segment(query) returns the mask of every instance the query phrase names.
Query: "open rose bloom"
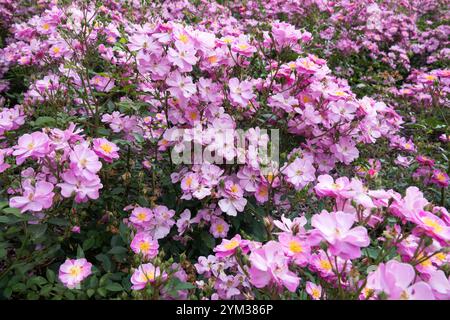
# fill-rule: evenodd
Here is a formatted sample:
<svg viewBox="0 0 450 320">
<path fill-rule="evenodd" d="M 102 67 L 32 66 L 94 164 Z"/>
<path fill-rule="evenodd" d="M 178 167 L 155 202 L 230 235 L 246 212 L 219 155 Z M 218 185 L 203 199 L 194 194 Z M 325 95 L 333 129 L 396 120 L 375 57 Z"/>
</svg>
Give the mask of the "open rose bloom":
<svg viewBox="0 0 450 320">
<path fill-rule="evenodd" d="M 91 270 L 92 264 L 87 261 L 88 260 L 84 259 L 68 259 L 60 266 L 59 271 L 59 278 L 62 283 L 67 287 L 71 289 L 79 287 L 80 283 L 91 274 Z"/>
<path fill-rule="evenodd" d="M 450 113 L 449 24 L 448 1 L 441 0 L 227 1 L 212 0 L 128 1 L 49 0 L 29 1 L 0 0 L 0 299 L 115 299 L 260 300 L 277 299 L 306 300 L 450 300 Z"/>
</svg>

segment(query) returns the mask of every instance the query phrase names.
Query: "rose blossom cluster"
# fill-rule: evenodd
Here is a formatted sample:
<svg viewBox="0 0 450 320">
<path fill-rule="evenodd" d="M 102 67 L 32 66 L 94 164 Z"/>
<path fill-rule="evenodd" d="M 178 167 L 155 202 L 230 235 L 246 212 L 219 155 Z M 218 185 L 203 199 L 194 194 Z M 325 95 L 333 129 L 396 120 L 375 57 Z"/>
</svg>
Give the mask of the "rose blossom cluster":
<svg viewBox="0 0 450 320">
<path fill-rule="evenodd" d="M 11 156 L 15 157 L 16 164 L 21 166 L 30 165 L 34 162 L 40 164 L 38 172 L 31 165 L 21 171 L 21 185 L 18 190 L 19 196 L 10 197 L 10 206 L 19 209 L 23 212 L 29 211 L 38 213 L 45 209 L 49 209 L 53 204 L 53 199 L 58 187 L 63 198 L 70 198 L 74 196 L 74 201 L 78 203 L 85 202 L 89 199 L 99 199 L 99 190 L 103 187 L 98 174 L 103 165 L 100 159 L 109 162 L 118 158 L 118 146 L 104 138 L 97 138 L 92 140 L 86 140 L 82 134 L 82 130 L 72 123 L 65 131 L 57 128 L 34 132 L 30 134 L 25 134 L 19 137 L 16 144 L 12 148 Z"/>
<path fill-rule="evenodd" d="M 401 99 L 410 102 L 410 104 L 419 109 L 423 108 L 427 108 L 427 109 L 441 105 L 445 107 L 449 107 L 449 102 L 448 95 L 450 91 L 450 69 L 435 69 L 429 71 L 415 70 L 408 76 L 407 80 L 409 83 L 404 84 L 400 89 L 392 88 L 392 93 Z"/>
<path fill-rule="evenodd" d="M 279 294 L 285 289 L 291 292 L 304 288 L 312 299 L 326 298 L 327 289 L 337 288 L 345 295 L 361 299 L 450 299 L 450 280 L 440 268 L 449 261 L 448 248 L 450 241 L 450 225 L 449 214 L 445 208 L 430 205 L 421 192 L 415 187 L 408 188 L 405 197 L 392 190 L 368 190 L 356 177 L 350 180 L 346 177 L 334 178 L 328 175 L 322 175 L 314 189 L 317 196 L 335 199 L 333 211 L 323 211 L 312 216 L 310 229 L 306 227 L 308 221 L 303 215 L 292 220 L 283 216 L 281 220 L 271 222 L 278 232 L 273 232 L 277 239 L 264 243 L 242 239 L 239 234 L 228 240 L 224 239 L 221 244 L 214 248 L 215 255 L 199 258 L 196 269 L 208 282 L 202 282 L 201 290 L 212 299 L 244 298 L 252 295 L 251 286 Z M 397 253 L 397 258 L 380 264 L 365 277 L 355 272 L 354 265 L 360 263 L 361 259 L 378 259 L 362 253 L 374 241 L 380 242 L 384 249 Z M 395 224 L 386 226 L 384 237 L 374 240 L 369 239 L 369 232 L 393 218 L 397 218 Z M 307 269 L 321 279 L 321 285 L 302 281 L 302 277 Z M 405 229 L 406 223 L 413 223 L 414 227 L 410 232 Z M 223 291 L 222 283 L 226 278 L 228 285 L 227 290 Z M 424 237 L 430 237 L 430 242 L 423 241 Z"/>
</svg>

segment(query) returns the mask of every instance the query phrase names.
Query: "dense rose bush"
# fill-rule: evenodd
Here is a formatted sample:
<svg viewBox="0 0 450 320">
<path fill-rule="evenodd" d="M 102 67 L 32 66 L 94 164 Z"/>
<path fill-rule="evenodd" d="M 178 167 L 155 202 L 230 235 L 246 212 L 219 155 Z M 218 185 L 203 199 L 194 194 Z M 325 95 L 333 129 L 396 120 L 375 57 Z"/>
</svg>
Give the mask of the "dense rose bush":
<svg viewBox="0 0 450 320">
<path fill-rule="evenodd" d="M 448 27 L 442 20 L 449 18 L 440 1 L 336 1 L 270 1 L 263 4 L 257 1 L 77 1 L 70 2 L 42 1 L 32 4 L 22 1 L 0 1 L 0 16 L 6 32 L 1 34 L 0 63 L 0 199 L 0 290 L 2 298 L 90 299 L 450 299 L 450 215 L 447 209 L 450 134 L 447 121 L 449 112 Z"/>
</svg>

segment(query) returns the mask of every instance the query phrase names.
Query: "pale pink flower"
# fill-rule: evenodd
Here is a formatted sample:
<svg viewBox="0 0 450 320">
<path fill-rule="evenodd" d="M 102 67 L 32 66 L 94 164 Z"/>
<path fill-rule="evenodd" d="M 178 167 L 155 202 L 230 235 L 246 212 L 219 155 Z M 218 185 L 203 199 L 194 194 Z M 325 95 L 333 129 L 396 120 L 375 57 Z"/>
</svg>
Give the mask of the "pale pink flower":
<svg viewBox="0 0 450 320">
<path fill-rule="evenodd" d="M 341 211 L 328 213 L 325 209 L 322 213 L 313 215 L 311 224 L 315 228 L 312 232 L 310 239 L 313 243 L 319 243 L 323 238 L 330 246 L 330 251 L 333 255 L 337 255 L 344 259 L 354 259 L 361 256 L 360 247 L 367 247 L 370 243 L 366 228 L 360 226 L 353 228 L 352 227 L 356 219 L 354 214 L 346 213 Z"/>
<path fill-rule="evenodd" d="M 99 195 L 99 191 L 103 186 L 101 182 L 99 177 L 95 175 L 90 179 L 83 178 L 78 176 L 73 173 L 70 169 L 62 174 L 62 178 L 64 182 L 56 185 L 61 188 L 61 195 L 66 198 L 71 197 L 75 195 L 75 201 L 78 203 L 83 202 L 87 202 L 88 198 L 93 200 L 98 199 Z"/>
<path fill-rule="evenodd" d="M 229 225 L 223 219 L 219 218 L 212 218 L 211 221 L 211 225 L 209 230 L 212 235 L 216 238 L 224 238 L 226 237 L 229 230 Z"/>
<path fill-rule="evenodd" d="M 191 43 L 186 44 L 180 41 L 175 41 L 175 48 L 169 48 L 168 53 L 168 60 L 174 65 L 178 67 L 181 72 L 192 72 L 192 66 L 197 63 L 198 59 L 195 55 L 196 51 Z"/>
<path fill-rule="evenodd" d="M 255 94 L 253 92 L 253 85 L 249 81 L 245 81 L 239 82 L 238 78 L 231 78 L 228 83 L 230 91 L 230 97 L 232 102 L 242 107 L 246 107 L 251 99 L 255 98 Z"/>
<path fill-rule="evenodd" d="M 386 264 L 382 263 L 379 265 L 376 271 L 372 272 L 368 275 L 366 288 L 374 292 L 377 296 L 383 293 L 386 295 L 389 300 L 434 300 L 432 290 L 428 284 L 421 281 L 414 283 L 413 282 L 416 277 L 416 273 L 413 267 L 409 264 L 399 262 L 395 260 L 389 260 Z"/>
<path fill-rule="evenodd" d="M 90 80 L 91 85 L 98 91 L 103 92 L 109 92 L 115 86 L 115 82 L 114 79 L 108 77 L 97 75 Z"/>
<path fill-rule="evenodd" d="M 130 245 L 131 249 L 137 254 L 141 254 L 147 259 L 151 259 L 157 256 L 159 247 L 158 241 L 152 239 L 152 237 L 146 232 L 138 232 L 134 237 Z"/>
<path fill-rule="evenodd" d="M 330 197 L 338 197 L 341 191 L 346 189 L 350 183 L 349 179 L 346 177 L 342 177 L 335 180 L 329 175 L 322 175 L 317 178 L 318 182 L 314 189 L 316 193 L 320 198 L 325 196 Z"/>
<path fill-rule="evenodd" d="M 337 144 L 333 144 L 330 148 L 330 151 L 333 152 L 338 160 L 348 165 L 349 164 L 354 160 L 358 158 L 359 156 L 359 152 L 357 148 L 356 149 L 355 144 L 350 138 L 344 137 L 346 138 L 341 138 Z"/>
<path fill-rule="evenodd" d="M 214 252 L 216 252 L 216 256 L 219 257 L 227 257 L 235 254 L 236 250 L 240 248 L 245 252 L 249 251 L 248 250 L 248 241 L 246 240 L 242 240 L 240 235 L 238 234 L 229 240 L 225 239 L 222 240 L 221 244 L 217 246 L 214 248 Z"/>
<path fill-rule="evenodd" d="M 50 147 L 49 145 L 50 141 L 47 135 L 41 132 L 34 132 L 30 134 L 25 134 L 18 138 L 18 145 L 14 146 L 14 150 L 13 155 L 16 156 L 16 161 L 18 165 L 22 164 L 26 158 L 30 157 L 39 158 L 46 156 L 50 151 Z"/>
<path fill-rule="evenodd" d="M 136 228 L 145 229 L 148 227 L 153 219 L 154 215 L 152 210 L 148 208 L 141 207 L 138 207 L 134 208 L 129 219 L 130 221 Z"/>
<path fill-rule="evenodd" d="M 25 180 L 22 186 L 23 192 L 22 196 L 12 197 L 9 202 L 10 207 L 20 209 L 22 213 L 28 211 L 39 212 L 43 210 L 51 207 L 53 203 L 54 191 L 53 193 L 54 186 L 52 183 L 45 181 L 37 181 L 35 185 L 32 185 L 30 180 Z"/>
<path fill-rule="evenodd" d="M 143 264 L 138 267 L 134 272 L 131 278 L 132 288 L 134 290 L 141 290 L 145 288 L 149 284 L 153 283 L 157 280 L 165 281 L 167 279 L 167 275 L 165 272 L 161 272 L 160 268 L 155 266 L 150 263 L 146 263 L 148 264 Z"/>
<path fill-rule="evenodd" d="M 112 162 L 114 160 L 119 158 L 119 154 L 118 153 L 119 149 L 116 144 L 113 143 L 104 138 L 97 138 L 93 140 L 93 149 L 96 154 L 101 158 L 108 162 Z"/>
<path fill-rule="evenodd" d="M 317 285 L 309 281 L 306 284 L 306 292 L 310 295 L 313 300 L 320 300 L 322 293 L 322 287 L 319 285 Z"/>
<path fill-rule="evenodd" d="M 295 263 L 300 266 L 306 266 L 308 262 L 310 253 L 310 248 L 309 244 L 305 240 L 293 235 L 289 233 L 282 233 L 278 235 L 278 239 L 283 248 L 283 250 L 287 256 L 292 258 Z"/>
<path fill-rule="evenodd" d="M 251 266 L 249 270 L 250 280 L 251 284 L 258 288 L 262 288 L 272 284 L 279 288 L 284 285 L 290 292 L 295 292 L 299 284 L 300 280 L 288 267 L 288 262 L 289 258 L 284 255 L 282 246 L 278 242 L 270 241 L 260 248 L 252 251 L 249 257 L 249 259 Z"/>
<path fill-rule="evenodd" d="M 310 158 L 296 158 L 292 163 L 287 166 L 283 173 L 285 174 L 286 180 L 294 185 L 297 190 L 301 190 L 310 182 L 314 181 L 316 177 L 315 176 L 315 169 Z"/>
<path fill-rule="evenodd" d="M 91 274 L 91 270 L 92 264 L 87 261 L 87 260 L 83 258 L 81 259 L 68 259 L 60 266 L 59 271 L 59 279 L 68 289 L 73 289 L 79 286 L 81 282 Z"/>
<path fill-rule="evenodd" d="M 70 166 L 76 175 L 78 175 L 89 180 L 95 179 L 98 171 L 102 168 L 102 164 L 99 160 L 95 152 L 90 149 L 84 144 L 77 144 L 69 154 L 70 162 L 71 160 Z"/>
<path fill-rule="evenodd" d="M 175 71 L 170 73 L 166 81 L 166 82 L 169 87 L 170 92 L 175 98 L 182 99 L 188 98 L 195 94 L 197 91 L 196 85 L 192 81 L 191 76 L 183 77 L 179 71 Z"/>
</svg>

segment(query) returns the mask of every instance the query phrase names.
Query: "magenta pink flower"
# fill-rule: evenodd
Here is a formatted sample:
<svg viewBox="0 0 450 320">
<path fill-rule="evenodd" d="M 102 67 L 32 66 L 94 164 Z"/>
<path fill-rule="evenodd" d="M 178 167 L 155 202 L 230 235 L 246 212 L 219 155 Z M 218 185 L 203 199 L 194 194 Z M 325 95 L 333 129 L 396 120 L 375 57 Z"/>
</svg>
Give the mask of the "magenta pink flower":
<svg viewBox="0 0 450 320">
<path fill-rule="evenodd" d="M 391 206 L 390 209 L 393 214 L 406 220 L 413 221 L 415 215 L 422 211 L 429 202 L 425 199 L 422 192 L 416 187 L 412 186 L 407 188 L 405 196 L 403 199 L 396 199 Z"/>
<path fill-rule="evenodd" d="M 445 273 L 441 270 L 437 270 L 432 272 L 428 281 L 428 283 L 432 290 L 434 295 L 437 300 L 449 300 L 450 298 L 450 279 L 446 277 Z"/>
<path fill-rule="evenodd" d="M 431 177 L 431 181 L 440 187 L 444 188 L 448 187 L 449 183 L 450 180 L 448 175 L 446 172 L 439 170 L 435 169 L 437 170 L 433 170 L 433 173 Z"/>
<path fill-rule="evenodd" d="M 325 209 L 322 213 L 313 215 L 311 224 L 316 229 L 312 231 L 311 240 L 319 242 L 323 239 L 330 245 L 330 251 L 333 255 L 337 255 L 344 259 L 354 259 L 361 256 L 360 247 L 367 247 L 370 243 L 366 228 L 360 226 L 353 228 L 352 227 L 356 219 L 354 214 L 346 213 L 341 211 L 328 213 Z"/>
<path fill-rule="evenodd" d="M 138 232 L 134 237 L 132 241 L 130 246 L 133 251 L 137 254 L 141 254 L 147 259 L 151 259 L 157 256 L 159 247 L 158 241 L 152 239 L 152 237 L 146 232 Z"/>
<path fill-rule="evenodd" d="M 59 278 L 62 283 L 68 288 L 72 289 L 78 287 L 81 282 L 91 274 L 91 270 L 92 264 L 87 261 L 87 260 L 83 258 L 81 259 L 68 259 L 60 266 L 59 271 Z"/>
<path fill-rule="evenodd" d="M 25 134 L 21 136 L 18 140 L 18 145 L 14 146 L 14 150 L 13 155 L 16 156 L 16 161 L 18 165 L 22 164 L 26 159 L 30 157 L 39 158 L 46 156 L 50 151 L 50 147 L 49 145 L 50 141 L 47 135 L 41 132 L 34 132 L 31 134 Z"/>
<path fill-rule="evenodd" d="M 257 51 L 256 47 L 255 47 L 248 43 L 245 37 L 240 37 L 237 42 L 232 45 L 231 49 L 232 51 L 244 56 L 249 57 L 250 57 Z"/>
<path fill-rule="evenodd" d="M 143 264 L 138 267 L 134 272 L 131 278 L 131 283 L 133 284 L 132 289 L 135 290 L 140 290 L 144 289 L 147 285 L 152 283 L 159 279 L 163 281 L 167 280 L 167 275 L 165 272 L 161 272 L 160 268 L 155 266 L 150 263 L 146 263 L 148 264 Z"/>
<path fill-rule="evenodd" d="M 209 230 L 212 235 L 216 238 L 223 238 L 227 236 L 229 229 L 229 225 L 223 219 L 219 218 L 212 218 L 211 221 L 211 225 Z"/>
<path fill-rule="evenodd" d="M 317 285 L 309 281 L 306 284 L 306 292 L 310 295 L 313 300 L 320 300 L 322 293 L 322 287 L 319 285 Z"/>
<path fill-rule="evenodd" d="M 304 240 L 297 236 L 295 236 L 289 233 L 281 233 L 278 237 L 278 239 L 283 248 L 283 250 L 287 256 L 292 258 L 295 263 L 300 266 L 306 266 L 308 262 L 310 254 L 310 247 L 307 241 Z"/>
<path fill-rule="evenodd" d="M 22 196 L 11 197 L 9 204 L 11 207 L 20 209 L 22 213 L 28 211 L 39 212 L 52 206 L 54 194 L 53 190 L 55 186 L 51 183 L 46 181 L 37 181 L 35 185 L 33 186 L 30 180 L 25 180 L 22 186 L 23 192 Z"/>
<path fill-rule="evenodd" d="M 416 157 L 416 161 L 420 164 L 426 166 L 428 166 L 433 167 L 435 163 L 436 162 L 432 159 L 423 155 L 419 155 Z"/>
<path fill-rule="evenodd" d="M 242 248 L 243 252 L 248 252 L 248 243 L 250 243 L 246 240 L 242 240 L 240 235 L 238 234 L 229 240 L 225 239 L 222 240 L 221 244 L 217 246 L 214 248 L 214 252 L 216 252 L 216 256 L 219 257 L 227 257 L 235 254 L 235 253 L 238 248 Z"/>
<path fill-rule="evenodd" d="M 151 209 L 146 208 L 142 207 L 136 207 L 132 212 L 129 220 L 135 227 L 143 230 L 149 227 L 154 217 L 154 215 Z"/>
<path fill-rule="evenodd" d="M 289 258 L 284 255 L 282 246 L 278 242 L 270 241 L 262 247 L 251 252 L 249 259 L 251 266 L 249 270 L 250 281 L 256 288 L 262 288 L 272 284 L 279 288 L 284 285 L 290 292 L 295 292 L 299 284 L 300 279 L 292 272 L 288 269 L 288 262 Z"/>
<path fill-rule="evenodd" d="M 395 260 L 391 260 L 385 264 L 381 262 L 376 271 L 372 272 L 368 275 L 366 288 L 372 291 L 378 297 L 383 293 L 390 300 L 435 300 L 431 289 L 429 285 L 421 281 L 414 283 L 413 282 L 416 276 L 413 266 L 408 264 L 399 262 Z"/>
<path fill-rule="evenodd" d="M 413 220 L 417 225 L 423 231 L 430 236 L 445 243 L 450 243 L 450 227 L 444 221 L 434 214 L 430 212 L 426 211 L 421 211 L 413 216 Z"/>
<path fill-rule="evenodd" d="M 93 140 L 93 149 L 96 154 L 101 158 L 108 162 L 112 162 L 114 160 L 119 158 L 119 154 L 118 153 L 119 149 L 116 144 L 113 143 L 104 138 L 97 138 Z"/>
</svg>

